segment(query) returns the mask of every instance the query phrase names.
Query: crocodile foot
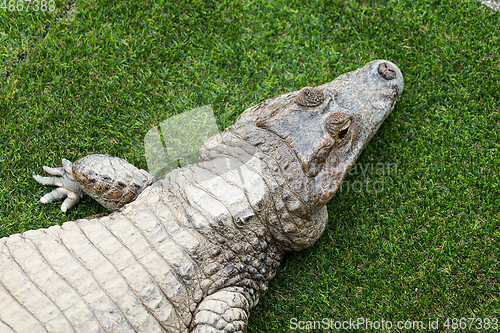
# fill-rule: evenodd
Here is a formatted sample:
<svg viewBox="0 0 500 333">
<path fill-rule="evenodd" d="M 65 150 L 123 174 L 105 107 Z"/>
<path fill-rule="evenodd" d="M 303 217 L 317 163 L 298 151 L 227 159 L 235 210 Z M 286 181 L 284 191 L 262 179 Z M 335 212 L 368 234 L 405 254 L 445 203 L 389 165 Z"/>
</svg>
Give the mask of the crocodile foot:
<svg viewBox="0 0 500 333">
<path fill-rule="evenodd" d="M 47 166 L 43 166 L 44 171 L 52 175 L 51 177 L 44 177 L 34 174 L 32 175 L 35 180 L 42 185 L 57 186 L 58 188 L 44 195 L 40 200 L 43 204 L 46 204 L 61 200 L 65 198 L 61 206 L 61 210 L 65 212 L 76 204 L 83 197 L 84 193 L 77 183 L 74 179 L 72 169 L 72 162 L 62 158 L 63 167 L 52 168 Z"/>
</svg>

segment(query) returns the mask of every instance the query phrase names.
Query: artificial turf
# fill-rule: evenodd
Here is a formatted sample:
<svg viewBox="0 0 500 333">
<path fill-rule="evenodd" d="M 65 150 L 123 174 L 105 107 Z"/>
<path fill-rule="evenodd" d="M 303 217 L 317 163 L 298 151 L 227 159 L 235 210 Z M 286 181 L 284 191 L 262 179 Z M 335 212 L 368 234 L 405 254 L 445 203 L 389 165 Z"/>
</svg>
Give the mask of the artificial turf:
<svg viewBox="0 0 500 333">
<path fill-rule="evenodd" d="M 263 100 L 285 92 L 325 83 L 374 59 L 386 59 L 398 64 L 405 78 L 405 89 L 394 110 L 369 144 L 343 186 L 328 205 L 330 221 L 323 237 L 310 249 L 286 256 L 277 276 L 249 319 L 249 332 L 292 332 L 291 321 L 352 320 L 393 321 L 393 329 L 365 331 L 413 331 L 394 327 L 397 321 L 422 320 L 428 329 L 428 321 L 439 319 L 439 331 L 457 331 L 452 318 L 496 318 L 500 331 L 500 133 L 500 13 L 488 10 L 475 1 L 399 0 L 371 1 L 174 1 L 77 1 L 72 8 L 70 2 L 55 1 L 55 12 L 21 12 L 0 10 L 0 237 L 73 220 L 104 211 L 88 198 L 64 215 L 57 204 L 43 205 L 37 200 L 49 190 L 31 179 L 32 172 L 42 173 L 42 165 L 58 166 L 62 157 L 73 160 L 91 153 L 106 153 L 124 158 L 139 167 L 146 168 L 143 144 L 144 133 L 169 116 L 212 103 L 220 131 L 234 122 L 239 113 Z M 477 319 L 467 331 L 485 331 Z"/>
</svg>

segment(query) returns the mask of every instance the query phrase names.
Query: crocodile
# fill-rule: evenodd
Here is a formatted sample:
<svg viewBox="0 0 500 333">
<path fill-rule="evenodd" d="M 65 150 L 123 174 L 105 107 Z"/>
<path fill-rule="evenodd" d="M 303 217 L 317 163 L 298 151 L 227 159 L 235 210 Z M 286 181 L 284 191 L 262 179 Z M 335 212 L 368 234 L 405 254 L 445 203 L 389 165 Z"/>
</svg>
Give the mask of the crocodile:
<svg viewBox="0 0 500 333">
<path fill-rule="evenodd" d="M 312 246 L 325 230 L 328 218 L 326 206 L 364 148 L 393 108 L 404 87 L 401 71 L 395 64 L 385 60 L 375 60 L 356 70 L 343 74 L 333 81 L 316 87 L 307 87 L 266 100 L 244 111 L 232 126 L 207 140 L 200 150 L 198 163 L 173 170 L 158 182 L 148 173 L 119 158 L 100 154 L 86 156 L 74 162 L 63 160 L 63 166 L 58 168 L 43 167 L 51 177 L 33 176 L 41 184 L 57 186 L 56 190 L 42 197 L 43 204 L 63 199 L 62 211 L 71 208 L 86 193 L 111 210 L 110 215 L 77 220 L 0 239 L 0 332 L 245 332 L 251 310 L 266 291 L 286 252 L 297 251 Z"/>
</svg>

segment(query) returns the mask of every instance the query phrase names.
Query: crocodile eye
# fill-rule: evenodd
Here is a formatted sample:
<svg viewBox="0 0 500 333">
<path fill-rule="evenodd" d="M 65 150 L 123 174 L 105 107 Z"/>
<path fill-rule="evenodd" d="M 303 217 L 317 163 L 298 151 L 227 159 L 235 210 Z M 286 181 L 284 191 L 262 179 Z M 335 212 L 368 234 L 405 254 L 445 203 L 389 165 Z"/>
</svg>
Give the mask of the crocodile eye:
<svg viewBox="0 0 500 333">
<path fill-rule="evenodd" d="M 305 87 L 300 90 L 298 95 L 294 102 L 298 104 L 298 105 L 308 107 L 314 107 L 320 105 L 325 99 L 325 94 L 321 90 L 311 87 Z"/>
<path fill-rule="evenodd" d="M 343 129 L 338 133 L 338 137 L 341 142 L 347 134 L 349 129 L 349 126 L 344 129 Z"/>
<path fill-rule="evenodd" d="M 334 139 L 338 143 L 342 142 L 347 135 L 348 135 L 352 120 L 350 116 L 342 113 L 331 113 L 326 119 L 326 123 L 325 125 L 327 130 Z"/>
</svg>

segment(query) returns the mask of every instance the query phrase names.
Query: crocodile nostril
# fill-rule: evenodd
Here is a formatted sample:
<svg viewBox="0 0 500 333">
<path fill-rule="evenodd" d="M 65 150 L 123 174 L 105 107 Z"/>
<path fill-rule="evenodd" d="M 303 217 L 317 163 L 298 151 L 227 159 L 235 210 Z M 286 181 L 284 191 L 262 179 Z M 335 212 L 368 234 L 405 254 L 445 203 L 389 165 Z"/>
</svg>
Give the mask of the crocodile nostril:
<svg viewBox="0 0 500 333">
<path fill-rule="evenodd" d="M 396 77 L 396 73 L 394 69 L 387 63 L 383 62 L 378 67 L 378 72 L 383 78 L 387 80 L 391 80 L 395 78 Z"/>
</svg>

